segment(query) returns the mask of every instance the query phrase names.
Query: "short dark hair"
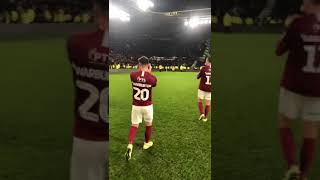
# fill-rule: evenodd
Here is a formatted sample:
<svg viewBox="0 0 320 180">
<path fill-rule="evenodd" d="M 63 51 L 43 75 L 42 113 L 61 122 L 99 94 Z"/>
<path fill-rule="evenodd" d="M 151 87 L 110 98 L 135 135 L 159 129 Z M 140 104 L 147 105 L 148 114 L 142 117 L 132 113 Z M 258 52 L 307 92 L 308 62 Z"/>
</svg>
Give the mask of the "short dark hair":
<svg viewBox="0 0 320 180">
<path fill-rule="evenodd" d="M 110 1 L 106 0 L 93 0 L 93 3 L 99 6 L 101 9 L 102 10 L 108 15 L 108 12 L 107 14 L 109 7 L 109 3 L 108 2 Z"/>
<path fill-rule="evenodd" d="M 149 59 L 145 56 L 143 56 L 138 59 L 139 64 L 144 65 L 150 64 L 149 63 Z"/>
</svg>

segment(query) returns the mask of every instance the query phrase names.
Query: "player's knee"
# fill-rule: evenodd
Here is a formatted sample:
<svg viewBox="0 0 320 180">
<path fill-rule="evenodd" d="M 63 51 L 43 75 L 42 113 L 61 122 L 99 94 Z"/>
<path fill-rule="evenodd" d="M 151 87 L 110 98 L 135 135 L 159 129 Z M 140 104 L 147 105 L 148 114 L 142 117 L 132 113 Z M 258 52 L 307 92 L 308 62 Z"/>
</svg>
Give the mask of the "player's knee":
<svg viewBox="0 0 320 180">
<path fill-rule="evenodd" d="M 147 122 L 146 121 L 145 126 L 152 126 L 152 122 Z"/>
<path fill-rule="evenodd" d="M 211 101 L 209 100 L 207 100 L 206 103 L 207 106 L 210 106 L 211 105 Z"/>
<path fill-rule="evenodd" d="M 198 102 L 202 102 L 202 99 L 198 98 Z"/>
<path fill-rule="evenodd" d="M 318 133 L 319 123 L 317 122 L 305 120 L 303 122 L 303 137 L 305 138 L 309 138 L 316 139 L 318 137 Z"/>
<path fill-rule="evenodd" d="M 289 128 L 290 126 L 290 122 L 293 121 L 289 118 L 281 114 L 279 114 L 278 120 L 279 118 L 278 122 L 279 120 L 279 128 Z"/>
<path fill-rule="evenodd" d="M 139 124 L 133 124 L 130 126 L 137 128 L 139 127 Z"/>
</svg>

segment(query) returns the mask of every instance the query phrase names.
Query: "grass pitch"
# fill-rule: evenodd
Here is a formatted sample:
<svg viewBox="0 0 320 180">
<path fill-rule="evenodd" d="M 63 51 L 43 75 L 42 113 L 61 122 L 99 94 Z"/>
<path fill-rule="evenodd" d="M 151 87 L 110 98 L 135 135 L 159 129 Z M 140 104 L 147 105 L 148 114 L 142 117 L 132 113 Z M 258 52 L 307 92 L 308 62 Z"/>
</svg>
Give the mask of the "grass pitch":
<svg viewBox="0 0 320 180">
<path fill-rule="evenodd" d="M 65 38 L 9 39 L 0 42 L 0 64 L 1 68 L 0 75 L 1 84 L 0 119 L 0 180 L 38 180 L 42 179 L 51 180 L 69 180 L 69 165 L 72 141 L 73 115 L 73 92 L 71 68 L 67 59 L 65 49 Z"/>
<path fill-rule="evenodd" d="M 260 34 L 213 34 L 213 40 L 215 56 L 213 81 L 214 87 L 214 123 L 213 135 L 214 163 L 213 161 L 214 176 L 218 179 L 230 180 L 237 179 L 264 180 L 274 180 L 281 179 L 285 171 L 285 163 L 282 157 L 278 135 L 277 122 L 277 110 L 280 79 L 286 57 L 279 58 L 274 55 L 275 47 L 277 41 L 280 35 Z M 311 174 L 310 180 L 319 179 L 320 175 L 320 156 L 318 156 Z M 298 121 L 294 124 L 295 130 L 297 135 L 301 134 L 300 128 L 302 123 Z M 298 140 L 297 144 L 302 144 Z"/>
<path fill-rule="evenodd" d="M 130 79 L 128 73 L 120 74 L 110 74 L 110 127 L 109 162 L 110 179 L 147 179 L 210 179 L 211 175 L 211 120 L 205 123 L 198 120 L 197 94 L 198 82 L 196 78 L 197 73 L 164 72 L 155 74 L 158 79 L 158 86 L 153 90 L 154 114 L 153 133 L 152 138 L 154 145 L 150 150 L 142 150 L 145 129 L 143 124 L 139 127 L 133 150 L 133 158 L 127 163 L 124 155 L 126 150 L 128 131 L 131 124 L 131 109 L 132 93 Z"/>
</svg>

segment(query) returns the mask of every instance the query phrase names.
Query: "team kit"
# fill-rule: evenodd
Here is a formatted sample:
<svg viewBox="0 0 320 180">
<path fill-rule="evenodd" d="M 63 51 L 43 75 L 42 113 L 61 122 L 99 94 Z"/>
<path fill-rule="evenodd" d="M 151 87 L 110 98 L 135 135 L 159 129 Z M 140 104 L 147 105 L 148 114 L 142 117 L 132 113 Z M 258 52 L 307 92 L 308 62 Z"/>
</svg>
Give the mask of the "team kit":
<svg viewBox="0 0 320 180">
<path fill-rule="evenodd" d="M 71 180 L 103 180 L 107 179 L 108 173 L 108 150 L 109 134 L 108 111 L 110 104 L 108 104 L 109 74 L 108 56 L 109 52 L 108 42 L 108 26 L 107 1 L 101 0 L 95 0 L 93 10 L 95 17 L 96 30 L 92 32 L 76 34 L 70 37 L 67 42 L 67 49 L 68 57 L 73 74 L 73 81 L 75 97 L 74 100 L 74 113 L 75 115 L 70 177 Z M 159 97 L 153 97 L 152 91 L 157 85 L 157 78 L 152 71 L 153 66 L 148 57 L 142 56 L 136 60 L 138 69 L 131 72 L 129 77 L 132 85 L 132 98 L 131 121 L 128 138 L 128 146 L 123 148 L 124 159 L 129 163 L 133 155 L 133 147 L 134 141 L 138 128 L 141 123 L 145 123 L 145 140 L 143 146 L 143 150 L 147 150 L 153 148 L 152 133 L 153 117 L 154 113 L 153 108 L 153 98 L 161 98 Z M 212 58 L 207 56 L 198 74 L 193 81 L 199 81 L 198 96 L 199 118 L 194 120 L 204 123 L 208 121 L 208 115 L 211 108 L 211 64 Z"/>
<path fill-rule="evenodd" d="M 109 0 L 92 0 L 92 12 L 94 20 L 94 30 L 89 32 L 76 33 L 72 35 L 65 41 L 66 59 L 70 72 L 70 82 L 73 88 L 73 119 L 72 146 L 69 170 L 70 180 L 107 180 L 111 170 L 119 171 L 113 174 L 114 179 L 128 171 L 127 176 L 123 176 L 118 179 L 150 179 L 169 179 L 160 177 L 164 174 L 175 175 L 172 179 L 196 179 L 203 172 L 210 175 L 212 166 L 209 157 L 216 157 L 212 150 L 211 141 L 212 109 L 220 109 L 219 104 L 213 108 L 211 100 L 213 90 L 212 75 L 212 67 L 213 59 L 217 59 L 212 52 L 210 42 L 203 56 L 192 57 L 190 68 L 179 71 L 164 71 L 155 67 L 163 66 L 156 63 L 160 61 L 146 55 L 133 56 L 129 58 L 131 62 L 135 62 L 128 68 L 119 70 L 115 72 L 110 67 L 112 50 L 109 40 Z M 285 168 L 283 180 L 308 180 L 313 174 L 312 170 L 317 159 L 320 113 L 320 0 L 303 0 L 299 13 L 288 17 L 285 23 L 284 33 L 279 40 L 274 51 L 274 56 L 285 56 L 286 60 L 280 82 L 277 88 L 279 96 L 277 100 L 276 123 L 272 128 L 276 130 L 278 137 L 272 142 L 279 142 L 281 156 L 285 163 Z M 125 97 L 126 101 L 118 101 L 121 111 L 126 113 L 109 115 L 114 104 L 108 99 L 116 97 L 111 95 L 110 90 L 114 84 L 110 83 L 110 77 L 117 79 L 126 75 L 126 80 L 119 83 L 125 91 L 117 97 Z M 161 169 L 165 166 L 172 168 L 172 172 L 162 172 L 156 175 L 158 169 L 149 175 L 150 168 Z M 173 101 L 174 97 L 185 112 L 177 111 L 172 115 L 177 105 L 172 105 L 167 101 Z M 297 118 L 301 122 L 299 126 L 301 133 L 296 134 L 293 123 Z M 122 158 L 113 160 L 118 163 L 116 167 L 112 166 L 110 154 Z M 161 110 L 161 105 L 163 114 L 167 115 L 165 123 L 161 122 L 162 117 L 157 115 Z M 119 126 L 111 134 L 108 127 L 114 123 Z M 140 176 L 139 172 L 133 175 L 128 169 L 147 172 Z M 172 94 L 173 84 L 182 88 Z M 164 98 L 167 92 L 163 89 L 169 89 L 171 94 Z M 214 137 L 222 140 L 217 142 L 224 143 L 224 137 Z M 137 142 L 143 132 L 143 142 Z M 9 177 L 0 173 L 0 179 Z M 164 87 L 169 85 L 163 81 L 170 81 L 170 87 Z M 228 119 L 213 119 L 222 122 Z M 301 145 L 296 142 L 298 138 L 302 141 Z M 195 165 L 198 159 L 197 169 L 192 169 Z M 223 169 L 224 175 L 230 167 Z M 237 147 L 233 147 L 232 151 L 237 152 Z M 219 167 L 219 162 L 211 161 Z M 206 176 L 198 179 L 211 179 Z M 186 136 L 189 132 L 195 136 Z M 185 27 L 191 23 L 186 21 Z M 217 113 L 225 113 L 222 109 Z M 241 162 L 238 162 L 237 166 L 241 167 Z M 159 95 L 160 87 L 163 94 Z M 227 162 L 228 166 L 235 165 Z M 175 116 L 182 113 L 184 116 Z M 192 93 L 184 95 L 187 91 Z M 202 24 L 207 24 L 207 19 Z M 170 38 L 160 39 L 164 41 Z M 161 147 L 164 152 L 160 153 Z M 191 81 L 186 83 L 180 81 Z M 219 96 L 218 92 L 215 97 Z"/>
<path fill-rule="evenodd" d="M 320 1 L 316 0 L 305 1 L 302 7 L 303 15 L 291 17 L 285 34 L 277 45 L 276 54 L 281 57 L 285 52 L 289 52 L 281 83 L 279 102 L 279 129 L 281 146 L 283 151 L 283 156 L 287 163 L 288 167 L 284 180 L 306 180 L 315 158 L 316 150 L 316 142 L 318 135 L 318 122 L 320 118 L 320 91 L 319 58 L 318 54 L 320 39 Z M 106 1 L 95 1 L 95 19 L 97 28 L 95 32 L 73 35 L 67 42 L 68 55 L 73 73 L 75 99 L 74 103 L 75 113 L 74 134 L 71 164 L 71 180 L 103 180 L 107 177 L 108 155 L 108 143 L 109 139 L 108 128 L 108 107 L 113 105 L 108 104 L 109 73 L 108 56 L 109 51 L 108 44 L 108 18 Z M 128 136 L 122 138 L 127 140 L 127 146 L 123 148 L 124 159 L 129 163 L 134 155 L 134 143 L 140 124 L 144 123 L 145 131 L 145 137 L 142 147 L 143 151 L 147 151 L 151 148 L 157 148 L 152 138 L 154 119 L 154 112 L 153 99 L 161 97 L 153 97 L 153 89 L 157 88 L 158 80 L 153 71 L 153 65 L 148 57 L 143 56 L 136 59 L 138 69 L 132 71 L 129 76 L 132 90 L 131 124 L 128 124 Z M 211 71 L 212 56 L 207 56 L 204 60 L 202 66 L 199 70 L 198 75 L 194 77 L 194 81 L 198 81 L 197 97 L 199 116 L 195 121 L 206 123 L 211 109 L 212 76 Z M 298 118 L 303 120 L 303 141 L 299 162 L 296 156 L 296 146 L 294 142 L 294 136 L 290 124 L 292 120 Z"/>
</svg>

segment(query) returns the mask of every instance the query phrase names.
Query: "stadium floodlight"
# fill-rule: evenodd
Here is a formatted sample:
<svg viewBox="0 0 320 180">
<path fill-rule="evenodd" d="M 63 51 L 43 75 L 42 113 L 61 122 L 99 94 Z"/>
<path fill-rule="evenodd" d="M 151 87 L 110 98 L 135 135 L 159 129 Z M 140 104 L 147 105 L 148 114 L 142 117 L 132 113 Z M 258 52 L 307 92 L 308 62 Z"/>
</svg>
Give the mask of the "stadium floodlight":
<svg viewBox="0 0 320 180">
<path fill-rule="evenodd" d="M 184 25 L 186 26 L 190 25 L 189 24 L 188 20 L 185 20 Z"/>
<path fill-rule="evenodd" d="M 113 5 L 110 5 L 109 8 L 109 15 L 110 19 L 119 19 L 121 21 L 125 22 L 130 21 L 130 14 L 129 14 L 126 12 Z"/>
<path fill-rule="evenodd" d="M 189 20 L 185 20 L 184 25 L 189 27 L 191 28 L 195 28 L 199 26 L 200 25 L 204 25 L 211 24 L 211 16 L 210 18 L 206 17 L 201 17 L 193 16 L 195 17 L 191 17 Z"/>
<path fill-rule="evenodd" d="M 146 11 L 150 8 L 154 7 L 154 3 L 152 1 L 148 0 L 137 0 L 137 5 L 139 8 L 140 9 L 143 11 Z"/>
<path fill-rule="evenodd" d="M 200 19 L 197 17 L 192 17 L 189 22 L 189 26 L 192 28 L 193 28 L 197 27 L 200 23 Z"/>
</svg>

